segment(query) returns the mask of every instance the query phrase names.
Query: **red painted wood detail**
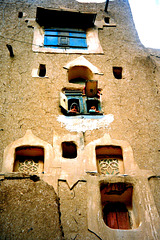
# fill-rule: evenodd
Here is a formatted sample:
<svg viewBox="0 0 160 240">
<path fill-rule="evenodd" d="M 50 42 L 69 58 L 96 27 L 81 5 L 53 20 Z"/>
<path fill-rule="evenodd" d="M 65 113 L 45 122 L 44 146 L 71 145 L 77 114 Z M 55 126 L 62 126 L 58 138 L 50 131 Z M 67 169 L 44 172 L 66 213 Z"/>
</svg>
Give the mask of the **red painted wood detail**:
<svg viewBox="0 0 160 240">
<path fill-rule="evenodd" d="M 104 220 L 107 226 L 114 229 L 129 229 L 131 228 L 130 225 L 128 211 L 124 203 L 116 202 L 111 202 L 107 204 L 106 205 L 103 210 L 104 218 Z"/>
</svg>

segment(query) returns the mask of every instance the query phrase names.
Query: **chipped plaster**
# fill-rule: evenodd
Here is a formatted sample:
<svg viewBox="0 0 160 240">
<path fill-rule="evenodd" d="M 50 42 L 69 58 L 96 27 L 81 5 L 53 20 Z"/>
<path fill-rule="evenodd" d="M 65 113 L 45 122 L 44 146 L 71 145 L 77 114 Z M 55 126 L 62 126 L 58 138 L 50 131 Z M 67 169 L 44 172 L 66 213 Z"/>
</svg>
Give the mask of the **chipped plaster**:
<svg viewBox="0 0 160 240">
<path fill-rule="evenodd" d="M 59 115 L 57 119 L 57 121 L 61 123 L 61 126 L 66 128 L 68 131 L 73 132 L 84 132 L 88 130 L 100 129 L 101 128 L 108 129 L 110 125 L 114 120 L 114 116 L 111 114 L 107 114 L 109 115 L 99 116 L 84 116 L 86 115 L 81 116 L 67 117 L 63 115 Z"/>
</svg>

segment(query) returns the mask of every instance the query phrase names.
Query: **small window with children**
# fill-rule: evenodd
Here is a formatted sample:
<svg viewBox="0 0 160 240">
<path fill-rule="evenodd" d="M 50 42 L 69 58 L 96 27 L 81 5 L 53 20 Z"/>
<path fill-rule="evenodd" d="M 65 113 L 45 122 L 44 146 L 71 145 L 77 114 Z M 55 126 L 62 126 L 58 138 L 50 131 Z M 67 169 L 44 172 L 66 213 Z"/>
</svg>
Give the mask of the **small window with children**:
<svg viewBox="0 0 160 240">
<path fill-rule="evenodd" d="M 100 102 L 97 100 L 87 100 L 87 112 L 91 114 L 95 114 L 100 113 Z"/>
<path fill-rule="evenodd" d="M 68 108 L 69 108 L 68 112 L 71 116 L 71 114 L 74 115 L 79 114 L 80 113 L 79 100 L 80 99 L 69 99 L 68 102 Z"/>
<path fill-rule="evenodd" d="M 96 80 L 96 84 L 90 80 L 89 79 L 90 83 L 85 85 L 83 88 L 75 89 L 63 89 L 60 93 L 60 105 L 62 113 L 65 115 L 71 116 L 76 115 L 94 115 L 98 114 L 103 115 L 102 111 L 101 110 L 101 99 L 100 97 L 101 93 L 100 89 L 97 88 L 97 82 Z M 96 85 L 96 90 L 95 88 Z"/>
</svg>

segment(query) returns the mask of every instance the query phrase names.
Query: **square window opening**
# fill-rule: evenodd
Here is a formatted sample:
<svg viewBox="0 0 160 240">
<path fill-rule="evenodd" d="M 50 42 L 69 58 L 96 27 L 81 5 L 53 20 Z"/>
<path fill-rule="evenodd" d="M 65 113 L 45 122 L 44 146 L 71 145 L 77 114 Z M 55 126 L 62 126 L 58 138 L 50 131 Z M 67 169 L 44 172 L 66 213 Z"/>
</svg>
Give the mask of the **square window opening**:
<svg viewBox="0 0 160 240">
<path fill-rule="evenodd" d="M 87 112 L 91 114 L 96 114 L 100 112 L 99 109 L 99 104 L 98 100 L 87 100 Z"/>
<path fill-rule="evenodd" d="M 68 158 L 72 159 L 77 157 L 77 147 L 75 143 L 71 141 L 72 142 L 62 142 L 62 157 L 64 158 Z"/>
</svg>

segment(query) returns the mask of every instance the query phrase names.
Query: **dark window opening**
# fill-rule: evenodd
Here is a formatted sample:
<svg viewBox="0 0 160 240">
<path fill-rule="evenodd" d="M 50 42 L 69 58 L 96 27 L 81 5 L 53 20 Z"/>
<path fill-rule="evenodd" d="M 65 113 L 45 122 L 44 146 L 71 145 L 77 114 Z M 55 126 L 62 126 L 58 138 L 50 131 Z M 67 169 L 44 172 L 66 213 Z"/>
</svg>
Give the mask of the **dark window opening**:
<svg viewBox="0 0 160 240">
<path fill-rule="evenodd" d="M 101 194 L 101 199 L 102 209 L 103 219 L 106 225 L 111 228 L 114 229 L 122 229 L 127 230 L 132 228 L 132 224 L 133 224 L 131 215 L 130 211 L 131 211 L 133 207 L 132 204 L 132 196 L 133 188 L 131 184 L 127 183 L 123 183 L 117 182 L 118 183 L 114 183 L 102 184 L 100 188 Z"/>
<path fill-rule="evenodd" d="M 68 111 L 71 113 L 80 113 L 79 100 L 80 99 L 69 99 L 68 102 Z"/>
<path fill-rule="evenodd" d="M 14 167 L 13 171 L 16 172 L 32 173 L 36 173 L 43 172 L 44 170 L 44 148 L 40 147 L 32 146 L 22 146 L 24 147 L 20 147 L 16 148 L 15 153 L 15 160 Z"/>
<path fill-rule="evenodd" d="M 19 12 L 18 14 L 18 18 L 22 18 L 23 16 L 23 12 Z"/>
<path fill-rule="evenodd" d="M 49 27 L 53 27 L 58 28 L 56 27 L 65 28 L 76 28 L 80 29 L 83 28 L 87 28 L 94 27 L 94 23 L 96 18 L 96 13 L 94 12 L 82 12 L 74 10 L 75 11 L 69 11 L 54 9 L 47 9 L 39 7 L 37 7 L 36 20 L 39 24 L 40 26 Z"/>
<path fill-rule="evenodd" d="M 105 23 L 109 24 L 110 17 L 109 19 L 109 17 L 105 17 L 104 19 Z"/>
<path fill-rule="evenodd" d="M 99 105 L 97 100 L 87 100 L 87 112 L 91 114 L 95 114 L 99 113 Z"/>
<path fill-rule="evenodd" d="M 39 77 L 44 77 L 46 74 L 46 68 L 45 64 L 40 64 L 39 67 Z"/>
<path fill-rule="evenodd" d="M 69 159 L 76 158 L 77 156 L 77 147 L 75 143 L 71 142 L 62 142 L 62 157 L 67 158 L 71 158 Z"/>
<path fill-rule="evenodd" d="M 122 79 L 122 67 L 113 67 L 113 74 L 116 79 Z"/>
</svg>

